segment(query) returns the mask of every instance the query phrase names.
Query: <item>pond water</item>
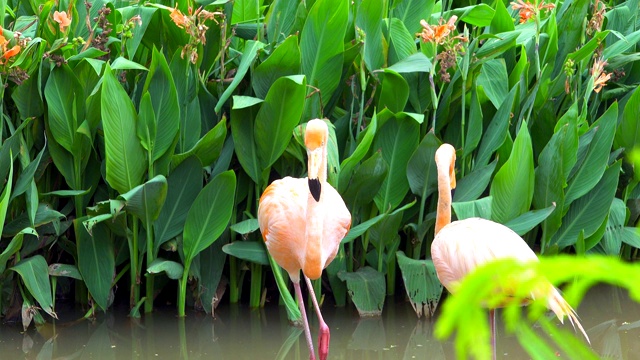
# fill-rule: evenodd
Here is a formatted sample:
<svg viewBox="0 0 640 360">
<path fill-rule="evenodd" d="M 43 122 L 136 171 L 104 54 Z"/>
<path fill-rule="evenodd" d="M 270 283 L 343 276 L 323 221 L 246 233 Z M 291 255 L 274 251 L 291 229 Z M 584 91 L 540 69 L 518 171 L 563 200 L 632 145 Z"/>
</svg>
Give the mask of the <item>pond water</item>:
<svg viewBox="0 0 640 360">
<path fill-rule="evenodd" d="M 174 308 L 159 310 L 138 320 L 129 318 L 126 311 L 113 310 L 106 314 L 100 314 L 95 321 L 74 321 L 82 314 L 70 311 L 60 313 L 61 320 L 23 332 L 20 325 L 8 324 L 0 325 L 0 359 L 261 359 L 309 359 L 302 330 L 288 325 L 285 308 L 272 305 L 260 310 L 251 310 L 242 305 L 234 306 L 226 304 L 218 308 L 215 319 L 200 313 L 190 312 L 186 319 L 177 319 Z M 433 321 L 417 319 L 409 303 L 400 301 L 388 301 L 380 318 L 360 319 L 353 307 L 339 308 L 324 305 L 323 312 L 331 330 L 331 343 L 329 359 L 455 359 L 452 341 L 438 342 L 433 337 Z M 591 338 L 593 349 L 605 359 L 640 359 L 640 305 L 629 300 L 624 290 L 600 286 L 590 291 L 578 310 L 582 323 Z M 506 335 L 498 319 L 497 353 L 499 359 L 528 359 L 513 335 Z M 314 316 L 311 323 L 314 342 L 317 336 L 317 323 Z"/>
</svg>

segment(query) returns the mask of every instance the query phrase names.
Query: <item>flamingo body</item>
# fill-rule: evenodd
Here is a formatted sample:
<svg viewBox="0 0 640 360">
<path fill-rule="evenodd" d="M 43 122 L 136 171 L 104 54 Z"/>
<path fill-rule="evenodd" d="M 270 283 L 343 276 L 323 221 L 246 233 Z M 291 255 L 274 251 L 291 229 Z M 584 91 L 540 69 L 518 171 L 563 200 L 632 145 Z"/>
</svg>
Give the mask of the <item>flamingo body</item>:
<svg viewBox="0 0 640 360">
<path fill-rule="evenodd" d="M 481 218 L 472 218 L 451 222 L 451 189 L 455 187 L 455 149 L 450 144 L 442 144 L 436 152 L 435 159 L 438 172 L 438 200 L 436 220 L 435 236 L 431 246 L 431 254 L 438 278 L 449 292 L 455 293 L 459 282 L 477 267 L 493 260 L 509 258 L 524 262 L 538 261 L 537 256 L 522 238 L 509 228 L 501 224 Z M 531 294 L 529 300 L 539 297 L 547 297 L 547 307 L 553 311 L 561 322 L 566 315 L 572 324 L 580 330 L 589 342 L 589 339 L 578 319 L 574 310 L 566 301 L 552 284 L 548 283 Z M 491 339 L 495 349 L 495 337 Z M 500 289 L 507 292 L 511 289 Z M 494 330 L 492 321 L 492 336 Z"/>
<path fill-rule="evenodd" d="M 286 177 L 271 183 L 261 197 L 258 215 L 260 226 L 268 251 L 277 263 L 287 271 L 292 279 L 299 279 L 300 269 L 308 277 L 314 280 L 320 277 L 323 269 L 327 267 L 335 257 L 341 241 L 349 230 L 351 219 L 350 214 L 344 202 L 337 191 L 328 183 L 323 184 L 320 202 L 322 206 L 315 207 L 313 218 L 318 220 L 315 226 L 321 226 L 322 237 L 320 243 L 311 243 L 306 241 L 307 213 L 307 208 L 311 195 L 309 191 L 308 178 L 298 178 Z"/>
</svg>

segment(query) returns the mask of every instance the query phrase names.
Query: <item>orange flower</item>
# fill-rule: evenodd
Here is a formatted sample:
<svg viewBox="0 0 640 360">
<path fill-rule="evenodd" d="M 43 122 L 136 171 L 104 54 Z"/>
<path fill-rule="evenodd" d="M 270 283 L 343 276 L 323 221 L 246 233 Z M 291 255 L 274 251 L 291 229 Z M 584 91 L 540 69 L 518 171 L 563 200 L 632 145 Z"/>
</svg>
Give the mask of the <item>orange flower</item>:
<svg viewBox="0 0 640 360">
<path fill-rule="evenodd" d="M 537 14 L 542 10 L 551 10 L 555 8 L 555 4 L 551 3 L 545 3 L 544 0 L 539 3 L 537 7 L 533 4 L 531 4 L 528 0 L 525 2 L 522 0 L 517 0 L 517 2 L 511 2 L 512 9 L 519 10 L 519 15 L 521 24 L 526 22 Z"/>
<path fill-rule="evenodd" d="M 190 21 L 188 17 L 179 10 L 178 11 L 177 6 L 176 4 L 176 8 L 173 9 L 170 15 L 171 20 L 180 28 L 184 28 L 188 26 L 189 26 Z"/>
<path fill-rule="evenodd" d="M 65 11 L 60 12 L 56 11 L 55 11 L 53 15 L 53 18 L 55 22 L 59 23 L 60 29 L 61 31 L 65 31 L 65 30 L 71 23 L 71 17 L 68 16 Z"/>
<path fill-rule="evenodd" d="M 443 24 L 443 18 L 440 19 L 440 25 L 436 25 L 430 26 L 425 20 L 421 20 L 420 23 L 423 28 L 422 32 L 415 35 L 421 37 L 422 37 L 423 42 L 433 42 L 437 44 L 443 44 L 446 39 L 451 32 L 451 31 L 455 30 L 455 23 L 458 17 L 454 15 L 448 20 L 446 24 Z"/>
<path fill-rule="evenodd" d="M 598 94 L 611 78 L 611 73 L 604 72 L 604 66 L 608 63 L 601 58 L 595 60 L 591 70 L 591 74 L 595 80 L 594 81 L 594 91 Z"/>
<path fill-rule="evenodd" d="M 3 29 L 1 25 L 0 27 L 0 46 L 3 50 L 5 49 L 7 44 L 8 44 L 8 40 L 3 36 Z"/>
<path fill-rule="evenodd" d="M 21 48 L 19 45 L 15 45 L 10 49 L 8 51 L 4 52 L 3 57 L 6 61 L 7 60 L 16 55 L 20 52 Z"/>
</svg>

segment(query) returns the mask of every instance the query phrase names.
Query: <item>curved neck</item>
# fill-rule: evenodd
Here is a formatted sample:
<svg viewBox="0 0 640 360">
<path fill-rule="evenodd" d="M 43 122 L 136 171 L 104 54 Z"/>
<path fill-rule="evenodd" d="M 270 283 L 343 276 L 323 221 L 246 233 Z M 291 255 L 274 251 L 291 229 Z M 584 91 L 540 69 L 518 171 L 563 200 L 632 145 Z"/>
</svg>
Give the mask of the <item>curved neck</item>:
<svg viewBox="0 0 640 360">
<path fill-rule="evenodd" d="M 327 149 L 328 147 L 326 142 L 322 148 L 322 158 L 318 175 L 318 178 L 321 183 L 326 183 L 327 181 Z"/>
<path fill-rule="evenodd" d="M 451 180 L 449 172 L 449 164 L 437 164 L 438 174 L 438 198 L 435 229 L 435 236 L 445 226 L 451 223 Z"/>
</svg>

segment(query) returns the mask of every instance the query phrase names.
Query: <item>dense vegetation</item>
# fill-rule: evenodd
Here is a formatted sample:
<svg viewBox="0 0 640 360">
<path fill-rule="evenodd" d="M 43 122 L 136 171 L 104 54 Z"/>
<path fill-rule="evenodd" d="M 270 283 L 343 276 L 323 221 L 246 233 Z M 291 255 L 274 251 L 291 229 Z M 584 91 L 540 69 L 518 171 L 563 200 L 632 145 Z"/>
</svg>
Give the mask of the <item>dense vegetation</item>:
<svg viewBox="0 0 640 360">
<path fill-rule="evenodd" d="M 127 298 L 133 317 L 153 310 L 153 299 L 160 294 L 175 300 L 180 316 L 188 303 L 209 313 L 223 296 L 230 302 L 246 301 L 253 308 L 280 297 L 293 322 L 300 317 L 283 271 L 267 256 L 255 218 L 259 196 L 271 180 L 285 176 L 305 177 L 306 158 L 301 143 L 302 128 L 308 119 L 325 118 L 332 123 L 328 181 L 340 191 L 353 216 L 352 228 L 316 290 L 340 306 L 352 301 L 363 314 L 381 312 L 387 295 L 406 292 L 418 315 L 434 313 L 442 291 L 429 258 L 436 204 L 434 151 L 444 140 L 458 148 L 457 183 L 453 206 L 457 219 L 480 215 L 514 228 L 539 253 L 607 254 L 627 260 L 637 259 L 640 239 L 636 226 L 640 212 L 640 187 L 632 169 L 640 160 L 640 110 L 639 1 L 564 0 L 553 3 L 540 2 L 393 0 L 382 1 L 310 0 L 168 2 L 3 0 L 0 75 L 2 95 L 0 229 L 0 314 L 22 314 L 24 324 L 45 321 L 39 310 L 55 317 L 55 299 L 72 298 L 88 307 L 88 317 L 98 309 L 107 311 L 115 299 Z"/>
</svg>

